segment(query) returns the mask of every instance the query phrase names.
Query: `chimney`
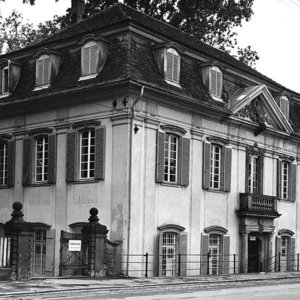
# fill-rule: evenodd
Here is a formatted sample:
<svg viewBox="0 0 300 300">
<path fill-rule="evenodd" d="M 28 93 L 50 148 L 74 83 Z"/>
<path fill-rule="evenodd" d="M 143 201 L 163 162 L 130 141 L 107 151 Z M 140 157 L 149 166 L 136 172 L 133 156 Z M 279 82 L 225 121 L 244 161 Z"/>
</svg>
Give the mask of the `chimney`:
<svg viewBox="0 0 300 300">
<path fill-rule="evenodd" d="M 72 0 L 71 9 L 71 24 L 73 24 L 81 22 L 85 13 L 85 1 L 83 0 Z"/>
</svg>

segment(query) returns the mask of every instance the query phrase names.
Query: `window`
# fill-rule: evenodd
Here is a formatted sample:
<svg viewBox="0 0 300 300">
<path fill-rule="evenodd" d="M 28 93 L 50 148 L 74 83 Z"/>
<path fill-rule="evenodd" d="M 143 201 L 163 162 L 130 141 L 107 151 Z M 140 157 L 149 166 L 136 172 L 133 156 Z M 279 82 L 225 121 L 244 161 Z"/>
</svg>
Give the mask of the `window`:
<svg viewBox="0 0 300 300">
<path fill-rule="evenodd" d="M 33 269 L 33 276 L 41 276 L 45 275 L 46 259 L 46 230 L 36 230 L 35 232 L 34 230 L 33 247 L 33 265 L 32 263 Z"/>
<path fill-rule="evenodd" d="M 217 145 L 212 144 L 211 146 L 210 159 L 210 188 L 215 189 L 220 189 L 220 185 L 221 165 L 221 147 Z"/>
<path fill-rule="evenodd" d="M 287 119 L 288 121 L 289 119 L 289 99 L 285 96 L 281 96 L 280 98 L 280 102 L 279 104 L 280 108 L 282 111 L 284 115 Z"/>
<path fill-rule="evenodd" d="M 164 163 L 165 167 L 164 172 L 164 181 L 167 182 L 176 183 L 177 181 L 177 176 L 178 156 L 178 138 L 176 135 L 170 134 L 165 134 L 165 148 Z"/>
<path fill-rule="evenodd" d="M 277 271 L 293 271 L 297 260 L 296 261 L 295 252 L 295 241 L 294 234 L 295 233 L 290 230 L 286 229 L 282 229 L 278 231 L 278 235 L 276 238 L 276 251 Z"/>
<path fill-rule="evenodd" d="M 292 164 L 293 159 L 288 157 L 283 156 L 279 160 L 278 158 L 277 169 L 277 194 L 278 198 L 285 200 L 295 201 L 296 197 L 296 164 Z"/>
<path fill-rule="evenodd" d="M 67 134 L 67 168 L 66 181 L 70 183 L 78 181 L 97 180 L 103 180 L 105 173 L 105 128 L 99 126 L 101 123 L 94 121 L 80 122 L 73 126 L 73 130 Z"/>
<path fill-rule="evenodd" d="M 178 225 L 172 224 L 168 224 L 158 228 L 160 232 L 159 233 L 159 276 L 177 276 L 179 268 L 179 259 L 178 261 L 179 254 L 181 254 L 180 269 L 180 275 L 182 276 L 186 275 L 187 267 L 185 258 L 185 254 L 187 254 L 187 235 L 184 228 Z"/>
<path fill-rule="evenodd" d="M 172 83 L 179 83 L 179 79 L 180 61 L 180 57 L 177 52 L 174 49 L 170 48 L 166 50 L 166 80 L 171 82 Z"/>
<path fill-rule="evenodd" d="M 7 185 L 7 169 L 8 155 L 7 146 L 7 142 L 1 142 L 0 145 L 0 185 L 5 186 Z"/>
<path fill-rule="evenodd" d="M 201 275 L 211 275 L 226 274 L 230 273 L 230 238 L 225 228 L 215 225 L 204 228 L 204 232 L 201 237 L 201 250 L 200 261 Z"/>
<path fill-rule="evenodd" d="M 0 187 L 2 188 L 13 187 L 14 185 L 14 171 L 15 149 L 15 141 L 10 138 L 12 137 L 8 136 L 3 136 L 5 137 L 0 138 Z"/>
<path fill-rule="evenodd" d="M 48 85 L 50 82 L 50 71 L 51 73 L 50 66 L 50 60 L 49 56 L 44 54 L 45 55 L 40 56 L 36 61 L 36 86 L 41 86 Z"/>
<path fill-rule="evenodd" d="M 254 146 L 248 146 L 246 150 L 246 173 L 245 177 L 246 181 L 245 185 L 246 187 L 245 189 L 246 193 L 261 194 L 263 193 L 263 164 L 264 152 L 262 149 L 258 148 L 256 143 L 255 142 Z"/>
<path fill-rule="evenodd" d="M 90 130 L 85 130 L 81 132 L 80 133 L 80 172 L 79 170 L 80 175 L 80 179 L 93 179 L 95 176 L 95 129 L 88 129 Z"/>
<path fill-rule="evenodd" d="M 217 67 L 214 66 L 210 68 L 209 78 L 210 94 L 213 96 L 221 99 L 222 95 L 222 86 L 223 76 L 221 70 Z"/>
<path fill-rule="evenodd" d="M 232 149 L 227 146 L 227 141 L 221 139 L 209 138 L 204 142 L 203 153 L 203 189 L 229 192 L 231 188 L 231 169 L 232 153 Z"/>
<path fill-rule="evenodd" d="M 26 186 L 34 184 L 54 184 L 56 181 L 56 135 L 52 134 L 52 130 L 47 128 L 41 128 L 29 132 L 27 137 L 23 141 L 23 186 Z"/>
<path fill-rule="evenodd" d="M 156 178 L 156 182 L 163 183 L 185 186 L 189 185 L 189 168 L 190 146 L 190 140 L 181 136 L 187 132 L 180 128 L 166 125 L 161 127 L 165 132 L 158 131 L 157 136 L 157 157 Z"/>
<path fill-rule="evenodd" d="M 252 155 L 250 156 L 249 156 L 248 175 L 248 192 L 251 193 L 257 194 L 258 192 L 258 158 L 256 155 Z"/>
<path fill-rule="evenodd" d="M 35 139 L 35 181 L 38 182 L 46 182 L 48 179 L 48 136 L 40 136 Z"/>
<path fill-rule="evenodd" d="M 209 237 L 209 250 L 210 256 L 209 265 L 210 275 L 216 275 L 220 274 L 221 258 L 222 249 L 221 240 L 221 236 L 217 234 L 211 234 Z"/>
<path fill-rule="evenodd" d="M 98 44 L 94 41 L 90 41 L 83 46 L 82 51 L 82 76 L 85 76 L 98 73 L 97 72 L 97 68 L 99 55 L 99 48 Z"/>
<path fill-rule="evenodd" d="M 4 67 L 1 72 L 1 94 L 5 94 L 9 93 L 9 70 L 8 66 L 6 67 Z"/>
</svg>

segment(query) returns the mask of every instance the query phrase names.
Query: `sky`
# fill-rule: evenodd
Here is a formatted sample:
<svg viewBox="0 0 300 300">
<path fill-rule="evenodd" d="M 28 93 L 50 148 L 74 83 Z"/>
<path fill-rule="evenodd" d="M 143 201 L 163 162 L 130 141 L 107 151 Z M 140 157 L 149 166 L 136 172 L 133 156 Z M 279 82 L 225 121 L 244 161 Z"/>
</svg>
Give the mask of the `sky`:
<svg viewBox="0 0 300 300">
<path fill-rule="evenodd" d="M 238 28 L 238 42 L 239 46 L 244 47 L 251 45 L 252 48 L 257 51 L 260 58 L 256 65 L 258 71 L 286 87 L 300 93 L 300 78 L 298 70 L 300 70 L 300 39 L 298 35 L 300 27 L 300 0 L 254 0 L 253 10 L 254 14 L 249 22 L 244 22 L 242 27 Z M 22 4 L 22 0 L 7 0 L 4 2 L 0 1 L 0 14 L 4 17 L 8 16 L 13 8 L 23 14 L 24 19 L 31 23 L 37 24 L 42 21 L 52 19 L 54 15 L 62 15 L 71 4 L 71 0 L 60 0 L 56 3 L 55 0 L 36 0 L 35 6 L 26 5 Z M 44 5 L 47 1 L 47 6 Z"/>
</svg>

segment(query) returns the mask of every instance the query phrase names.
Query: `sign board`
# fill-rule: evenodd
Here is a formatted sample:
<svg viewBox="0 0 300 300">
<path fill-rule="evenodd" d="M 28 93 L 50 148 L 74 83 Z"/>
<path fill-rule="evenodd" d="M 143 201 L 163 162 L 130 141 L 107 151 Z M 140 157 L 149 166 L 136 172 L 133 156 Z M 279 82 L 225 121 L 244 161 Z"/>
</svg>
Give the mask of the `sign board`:
<svg viewBox="0 0 300 300">
<path fill-rule="evenodd" d="M 256 241 L 256 236 L 250 236 L 250 241 Z"/>
<path fill-rule="evenodd" d="M 81 251 L 81 240 L 69 240 L 68 249 L 68 251 Z"/>
</svg>

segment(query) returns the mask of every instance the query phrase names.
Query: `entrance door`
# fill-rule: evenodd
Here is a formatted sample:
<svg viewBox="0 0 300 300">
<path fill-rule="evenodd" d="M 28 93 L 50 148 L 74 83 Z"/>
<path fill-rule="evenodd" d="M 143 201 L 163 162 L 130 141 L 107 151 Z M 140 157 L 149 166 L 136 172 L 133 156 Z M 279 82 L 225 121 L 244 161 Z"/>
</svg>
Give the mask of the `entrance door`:
<svg viewBox="0 0 300 300">
<path fill-rule="evenodd" d="M 254 272 L 259 272 L 260 257 L 261 247 L 261 242 L 259 238 L 250 236 L 248 242 L 248 271 L 249 273 Z"/>
</svg>

